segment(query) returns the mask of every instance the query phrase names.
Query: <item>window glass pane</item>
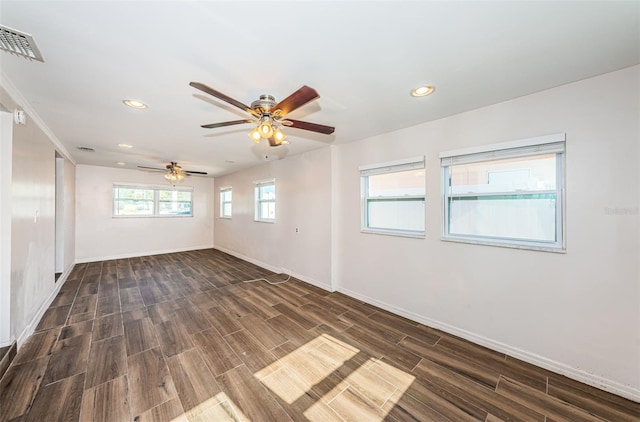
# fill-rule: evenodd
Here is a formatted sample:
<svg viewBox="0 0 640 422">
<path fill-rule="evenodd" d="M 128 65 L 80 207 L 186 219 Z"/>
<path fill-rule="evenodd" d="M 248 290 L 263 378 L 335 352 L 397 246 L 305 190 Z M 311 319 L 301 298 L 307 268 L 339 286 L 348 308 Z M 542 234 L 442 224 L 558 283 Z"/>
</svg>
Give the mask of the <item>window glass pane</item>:
<svg viewBox="0 0 640 422">
<path fill-rule="evenodd" d="M 263 184 L 256 184 L 255 187 L 256 213 L 255 218 L 259 220 L 275 220 L 275 183 L 273 182 Z"/>
<path fill-rule="evenodd" d="M 191 202 L 167 201 L 159 201 L 159 215 L 191 215 L 192 211 L 192 206 Z"/>
<path fill-rule="evenodd" d="M 174 191 L 170 191 L 162 190 L 160 191 L 159 192 L 159 199 L 164 201 L 168 200 L 172 200 L 174 196 Z"/>
<path fill-rule="evenodd" d="M 142 199 L 153 200 L 154 196 L 154 192 L 153 189 L 128 188 L 127 188 L 115 188 L 115 197 L 122 199 Z"/>
<path fill-rule="evenodd" d="M 188 216 L 192 215 L 192 192 L 188 191 L 170 190 L 158 188 L 114 187 L 114 216 L 167 216 L 171 215 L 180 216 Z"/>
<path fill-rule="evenodd" d="M 425 229 L 425 169 L 413 169 L 377 174 L 371 174 L 363 177 L 363 186 L 366 190 L 363 194 L 365 199 L 364 204 L 364 220 L 363 228 L 377 230 L 375 229 L 400 233 L 405 232 L 424 233 Z"/>
<path fill-rule="evenodd" d="M 451 194 L 475 194 L 503 192 L 556 190 L 556 154 L 547 154 L 533 157 L 524 157 L 450 166 L 451 188 Z"/>
<path fill-rule="evenodd" d="M 230 217 L 232 212 L 232 190 L 230 189 L 220 190 L 220 210 L 221 216 L 226 217 Z"/>
<path fill-rule="evenodd" d="M 169 201 L 173 200 L 182 201 L 190 201 L 192 192 L 187 191 L 169 190 L 159 190 L 159 200 L 164 201 Z"/>
<path fill-rule="evenodd" d="M 261 202 L 259 205 L 259 218 L 264 219 L 275 219 L 275 202 Z"/>
<path fill-rule="evenodd" d="M 272 185 L 268 185 L 259 187 L 259 199 L 263 200 L 265 199 L 270 200 L 274 200 L 275 198 L 275 184 L 270 184 Z"/>
<path fill-rule="evenodd" d="M 191 201 L 192 199 L 192 192 L 186 191 L 177 191 L 177 200 L 182 201 Z"/>
<path fill-rule="evenodd" d="M 153 215 L 153 208 L 154 202 L 146 200 L 126 199 L 116 199 L 115 204 L 115 215 Z"/>
<path fill-rule="evenodd" d="M 378 200 L 372 199 L 367 201 L 368 228 L 396 230 L 421 231 L 425 230 L 425 200 Z"/>
<path fill-rule="evenodd" d="M 564 153 L 564 143 L 529 145 L 520 149 L 487 151 L 482 156 L 471 158 L 463 155 L 442 160 L 444 180 L 445 222 L 445 237 L 465 241 L 495 243 L 520 247 L 563 249 L 563 207 L 562 200 Z M 536 153 L 539 149 L 544 150 L 535 155 L 524 155 Z M 486 161 L 472 161 L 486 157 Z"/>
<path fill-rule="evenodd" d="M 455 235 L 467 235 L 509 239 L 556 242 L 556 193 L 551 194 L 494 195 L 474 197 L 457 197 L 449 198 L 449 233 Z"/>
<path fill-rule="evenodd" d="M 114 188 L 114 215 L 152 215 L 154 210 L 154 191 L 149 189 L 131 188 Z"/>
<path fill-rule="evenodd" d="M 417 195 L 424 195 L 425 191 L 425 176 L 424 169 L 414 170 L 374 175 L 368 176 L 368 197 L 375 197 Z"/>
</svg>

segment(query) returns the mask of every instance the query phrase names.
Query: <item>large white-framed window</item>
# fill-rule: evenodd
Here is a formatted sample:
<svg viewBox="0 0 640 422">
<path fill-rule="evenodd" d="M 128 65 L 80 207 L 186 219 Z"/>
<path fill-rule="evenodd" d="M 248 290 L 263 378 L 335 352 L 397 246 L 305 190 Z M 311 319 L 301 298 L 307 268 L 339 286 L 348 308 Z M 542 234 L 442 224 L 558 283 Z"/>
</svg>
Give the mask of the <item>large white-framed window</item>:
<svg viewBox="0 0 640 422">
<path fill-rule="evenodd" d="M 276 192 L 275 179 L 268 179 L 254 182 L 255 200 L 255 221 L 266 222 L 275 222 L 276 214 Z"/>
<path fill-rule="evenodd" d="M 193 187 L 180 187 L 168 188 L 160 186 L 146 185 L 138 185 L 118 183 L 113 185 L 113 208 L 112 213 L 113 217 L 189 217 L 193 216 Z"/>
<path fill-rule="evenodd" d="M 564 238 L 564 186 L 565 134 L 558 134 L 466 150 L 453 151 L 440 154 L 443 180 L 443 240 L 447 240 L 519 248 L 563 252 L 565 247 Z"/>
<path fill-rule="evenodd" d="M 220 188 L 220 218 L 232 218 L 232 188 L 230 187 Z"/>
<path fill-rule="evenodd" d="M 359 167 L 361 182 L 361 232 L 414 237 L 425 237 L 425 175 L 424 156 L 390 162 L 368 165 Z"/>
</svg>

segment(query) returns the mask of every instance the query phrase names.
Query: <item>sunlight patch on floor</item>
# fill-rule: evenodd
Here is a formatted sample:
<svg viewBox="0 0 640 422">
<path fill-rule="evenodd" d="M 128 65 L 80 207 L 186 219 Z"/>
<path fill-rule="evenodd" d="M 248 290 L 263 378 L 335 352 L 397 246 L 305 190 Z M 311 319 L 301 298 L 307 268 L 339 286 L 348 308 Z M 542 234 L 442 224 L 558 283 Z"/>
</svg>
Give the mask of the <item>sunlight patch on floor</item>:
<svg viewBox="0 0 640 422">
<path fill-rule="evenodd" d="M 280 367 L 272 367 L 275 363 L 254 374 L 268 389 L 289 404 L 304 402 L 312 403 L 303 413 L 311 421 L 327 421 L 338 415 L 345 420 L 374 421 L 382 421 L 415 380 L 414 376 L 393 366 L 382 359 L 373 358 L 363 353 L 358 349 L 327 334 L 323 334 L 279 359 Z"/>
<path fill-rule="evenodd" d="M 285 401 L 290 404 L 302 396 L 313 386 L 321 382 L 345 362 L 357 354 L 359 350 L 330 336 L 323 334 L 295 350 L 271 365 L 256 373 L 255 376 L 267 387 Z M 318 359 L 318 355 L 331 355 L 323 359 Z M 285 365 L 280 368 L 274 368 L 274 365 Z"/>
</svg>

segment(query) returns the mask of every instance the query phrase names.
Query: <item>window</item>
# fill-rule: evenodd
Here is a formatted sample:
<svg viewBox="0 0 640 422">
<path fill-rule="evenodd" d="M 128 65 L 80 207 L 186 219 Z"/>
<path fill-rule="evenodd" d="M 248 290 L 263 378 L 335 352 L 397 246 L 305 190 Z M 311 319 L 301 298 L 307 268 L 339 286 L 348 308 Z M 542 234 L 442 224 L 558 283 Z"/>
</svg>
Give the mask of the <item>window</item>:
<svg viewBox="0 0 640 422">
<path fill-rule="evenodd" d="M 486 151 L 453 152 L 441 154 L 441 163 L 443 171 L 444 221 L 443 236 L 445 240 L 455 240 L 543 250 L 563 250 L 564 134 L 497 145 Z"/>
<path fill-rule="evenodd" d="M 222 188 L 220 191 L 220 217 L 225 218 L 232 218 L 232 188 L 228 187 L 229 188 Z"/>
<path fill-rule="evenodd" d="M 275 182 L 274 178 L 269 180 L 254 182 L 255 190 L 255 220 L 265 222 L 275 222 L 275 217 L 276 198 L 275 193 Z"/>
<path fill-rule="evenodd" d="M 162 187 L 129 185 L 113 185 L 113 217 L 163 217 L 192 216 L 192 188 L 174 188 L 170 189 Z"/>
<path fill-rule="evenodd" d="M 388 163 L 364 166 L 360 167 L 361 183 L 361 206 L 362 214 L 361 231 L 366 232 L 407 236 L 414 237 L 424 237 L 425 231 L 425 182 L 424 157 L 410 159 Z"/>
</svg>

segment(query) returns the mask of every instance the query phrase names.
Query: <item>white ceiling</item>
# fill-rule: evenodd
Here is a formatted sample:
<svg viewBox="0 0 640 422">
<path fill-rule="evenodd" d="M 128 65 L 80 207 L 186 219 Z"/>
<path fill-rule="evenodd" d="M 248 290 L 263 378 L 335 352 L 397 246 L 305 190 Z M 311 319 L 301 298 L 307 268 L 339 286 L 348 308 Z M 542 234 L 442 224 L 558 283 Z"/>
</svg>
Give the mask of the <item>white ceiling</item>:
<svg viewBox="0 0 640 422">
<path fill-rule="evenodd" d="M 348 142 L 433 120 L 640 63 L 640 2 L 402 2 L 398 1 L 284 2 L 48 1 L 0 1 L 0 24 L 32 34 L 45 59 L 43 64 L 0 51 L 0 65 L 5 85 L 12 83 L 77 163 L 116 167 L 118 161 L 126 162 L 126 167 L 159 166 L 173 159 L 187 169 L 222 174 L 259 163 L 267 152 L 273 157 L 296 154 L 327 145 Z M 190 81 L 202 82 L 248 105 L 265 92 L 280 100 L 305 84 L 317 89 L 320 99 L 290 114 L 293 118 L 337 127 L 331 137 L 286 127 L 291 145 L 275 148 L 254 145 L 246 135 L 252 125 L 203 130 L 200 125 L 248 117 L 242 112 L 189 86 Z M 424 83 L 435 85 L 437 91 L 429 97 L 414 98 L 409 95 L 412 88 Z M 146 111 L 124 107 L 123 99 L 137 99 L 150 105 Z M 94 147 L 96 153 L 79 152 L 77 145 Z M 118 147 L 118 142 L 134 145 L 129 151 Z"/>
</svg>

